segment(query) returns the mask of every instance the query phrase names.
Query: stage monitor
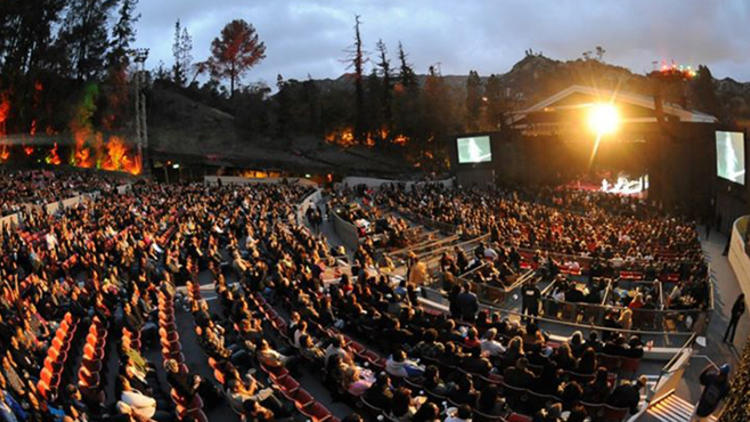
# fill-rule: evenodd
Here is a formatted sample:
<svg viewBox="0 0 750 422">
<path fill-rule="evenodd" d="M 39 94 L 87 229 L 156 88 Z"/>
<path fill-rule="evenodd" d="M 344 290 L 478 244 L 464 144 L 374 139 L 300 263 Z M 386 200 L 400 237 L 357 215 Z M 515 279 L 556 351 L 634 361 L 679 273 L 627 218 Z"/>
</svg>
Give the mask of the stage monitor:
<svg viewBox="0 0 750 422">
<path fill-rule="evenodd" d="M 744 132 L 716 131 L 715 134 L 716 144 L 717 176 L 735 183 L 745 185 L 745 173 L 746 169 L 745 165 Z"/>
<path fill-rule="evenodd" d="M 490 135 L 482 135 L 484 136 L 463 137 L 457 138 L 458 162 L 460 164 L 466 164 L 490 162 L 492 158 L 490 139 Z"/>
</svg>

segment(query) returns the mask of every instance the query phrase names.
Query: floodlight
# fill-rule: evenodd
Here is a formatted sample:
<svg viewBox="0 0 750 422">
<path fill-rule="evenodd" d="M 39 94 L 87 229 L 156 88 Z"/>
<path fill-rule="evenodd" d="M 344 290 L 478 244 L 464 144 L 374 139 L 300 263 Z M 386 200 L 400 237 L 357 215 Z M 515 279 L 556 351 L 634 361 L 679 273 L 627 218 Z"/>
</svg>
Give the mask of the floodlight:
<svg viewBox="0 0 750 422">
<path fill-rule="evenodd" d="M 607 103 L 597 103 L 592 106 L 588 115 L 588 124 L 590 129 L 598 135 L 603 135 L 612 133 L 616 131 L 619 125 L 620 121 L 619 113 L 617 109 L 614 105 Z"/>
</svg>

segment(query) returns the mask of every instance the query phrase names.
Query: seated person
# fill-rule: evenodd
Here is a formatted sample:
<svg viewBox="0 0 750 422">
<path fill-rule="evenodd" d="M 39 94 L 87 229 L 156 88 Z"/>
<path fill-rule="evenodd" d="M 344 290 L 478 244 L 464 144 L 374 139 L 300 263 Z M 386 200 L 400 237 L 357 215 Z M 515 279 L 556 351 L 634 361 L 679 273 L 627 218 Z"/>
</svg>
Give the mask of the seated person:
<svg viewBox="0 0 750 422">
<path fill-rule="evenodd" d="M 133 414 L 138 418 L 147 420 L 152 419 L 158 422 L 165 422 L 173 420 L 173 415 L 166 410 L 171 407 L 165 402 L 160 403 L 152 397 L 144 394 L 132 388 L 127 378 L 120 376 L 119 378 L 122 391 L 120 401 L 127 405 L 131 409 Z"/>
<path fill-rule="evenodd" d="M 471 405 L 475 403 L 480 393 L 474 388 L 472 374 L 461 373 L 454 387 L 449 393 L 449 398 L 453 401 L 460 404 L 466 404 Z"/>
<path fill-rule="evenodd" d="M 235 411 L 240 412 L 244 409 L 248 402 L 254 402 L 271 412 L 272 416 L 281 417 L 287 417 L 291 414 L 284 409 L 282 402 L 275 396 L 273 389 L 269 388 L 263 388 L 254 378 L 250 377 L 247 382 L 239 379 L 232 379 L 228 381 L 226 395 L 228 401 L 230 405 Z"/>
<path fill-rule="evenodd" d="M 313 342 L 312 338 L 306 334 L 300 337 L 300 343 L 299 352 L 302 357 L 307 360 L 311 362 L 317 363 L 323 365 L 324 362 L 325 352 Z"/>
<path fill-rule="evenodd" d="M 342 385 L 351 395 L 358 397 L 362 395 L 372 386 L 375 381 L 374 374 L 368 369 L 364 369 L 355 364 L 350 364 L 338 358 L 339 371 L 342 377 Z"/>
<path fill-rule="evenodd" d="M 500 342 L 496 340 L 497 334 L 497 329 L 493 327 L 487 330 L 484 335 L 481 341 L 481 351 L 489 355 L 489 356 L 496 357 L 501 355 L 505 352 L 505 348 Z"/>
<path fill-rule="evenodd" d="M 412 418 L 416 412 L 418 403 L 411 395 L 411 390 L 404 387 L 399 387 L 393 394 L 390 414 L 399 421 L 407 422 L 412 420 Z"/>
<path fill-rule="evenodd" d="M 437 341 L 438 336 L 437 331 L 433 328 L 425 330 L 423 340 L 416 344 L 414 348 L 410 350 L 415 356 L 436 359 L 444 352 L 445 346 L 441 343 Z"/>
<path fill-rule="evenodd" d="M 599 367 L 596 371 L 595 378 L 589 382 L 584 387 L 584 396 L 587 402 L 598 404 L 599 403 L 603 403 L 607 398 L 612 390 L 612 386 L 608 379 L 608 370 L 604 367 Z"/>
<path fill-rule="evenodd" d="M 548 405 L 540 409 L 533 417 L 532 422 L 561 422 L 562 407 L 561 403 L 549 403 Z"/>
<path fill-rule="evenodd" d="M 286 356 L 271 348 L 267 341 L 264 339 L 260 339 L 256 345 L 256 352 L 258 359 L 262 364 L 272 368 L 285 367 L 291 370 L 295 367 L 297 361 L 294 356 Z"/>
<path fill-rule="evenodd" d="M 587 347 L 583 352 L 582 356 L 577 360 L 575 371 L 582 374 L 592 374 L 596 369 L 598 365 L 598 360 L 595 351 L 592 347 Z"/>
<path fill-rule="evenodd" d="M 210 407 L 218 402 L 219 396 L 211 382 L 197 374 L 186 372 L 182 372 L 177 362 L 173 359 L 167 359 L 164 364 L 167 374 L 167 381 L 175 390 L 179 396 L 191 400 L 197 393 Z"/>
<path fill-rule="evenodd" d="M 422 387 L 428 392 L 436 395 L 443 396 L 447 394 L 452 385 L 448 385 L 441 380 L 438 367 L 434 365 L 428 365 L 422 377 Z"/>
<path fill-rule="evenodd" d="M 402 349 L 398 349 L 390 356 L 386 362 L 386 372 L 392 376 L 401 377 L 417 377 L 422 375 L 424 371 L 424 367 L 420 366 L 417 362 L 408 360 L 406 354 Z"/>
<path fill-rule="evenodd" d="M 379 408 L 385 413 L 390 413 L 393 397 L 393 393 L 389 376 L 385 373 L 382 372 L 377 375 L 375 383 L 367 390 L 363 396 L 363 400 L 367 402 L 370 405 Z"/>
<path fill-rule="evenodd" d="M 535 378 L 533 373 L 528 368 L 528 360 L 523 357 L 517 360 L 515 366 L 513 366 L 506 368 L 503 375 L 506 383 L 514 387 L 523 388 L 529 388 Z"/>
<path fill-rule="evenodd" d="M 647 380 L 645 376 L 640 376 L 636 382 L 625 381 L 613 391 L 607 400 L 607 404 L 616 407 L 625 408 L 629 408 L 631 414 L 637 413 L 640 400 L 640 391 L 646 384 Z"/>
<path fill-rule="evenodd" d="M 489 360 L 486 358 L 481 356 L 481 350 L 478 348 L 471 348 L 469 356 L 463 358 L 461 364 L 461 368 L 468 372 L 485 376 L 489 374 L 493 367 Z"/>
<path fill-rule="evenodd" d="M 581 400 L 583 396 L 583 389 L 577 381 L 573 380 L 572 381 L 564 382 L 559 386 L 558 391 L 558 396 L 561 398 L 564 410 L 569 410 Z"/>
<path fill-rule="evenodd" d="M 485 414 L 495 416 L 500 416 L 503 412 L 505 401 L 499 395 L 497 386 L 493 384 L 482 389 L 475 406 L 475 409 Z"/>
<path fill-rule="evenodd" d="M 468 405 L 460 405 L 456 411 L 448 415 L 444 420 L 444 422 L 470 422 L 472 419 L 472 408 Z"/>
</svg>

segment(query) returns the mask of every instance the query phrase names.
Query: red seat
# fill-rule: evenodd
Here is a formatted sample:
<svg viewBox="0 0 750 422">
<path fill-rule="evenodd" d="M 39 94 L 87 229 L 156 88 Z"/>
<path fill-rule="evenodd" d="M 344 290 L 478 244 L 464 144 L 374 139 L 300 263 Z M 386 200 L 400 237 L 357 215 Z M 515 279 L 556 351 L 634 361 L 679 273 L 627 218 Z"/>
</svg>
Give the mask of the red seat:
<svg viewBox="0 0 750 422">
<path fill-rule="evenodd" d="M 291 400 L 294 400 L 294 395 L 300 387 L 300 383 L 293 378 L 289 375 L 282 377 L 278 378 L 275 383 L 281 390 L 282 394 Z"/>
<path fill-rule="evenodd" d="M 361 344 L 355 341 L 352 341 L 349 345 L 350 349 L 356 354 L 358 355 L 364 351 L 365 347 Z"/>
<path fill-rule="evenodd" d="M 603 415 L 601 420 L 605 422 L 619 422 L 623 420 L 628 415 L 629 409 L 627 408 L 618 408 L 610 406 L 605 404 L 603 407 Z"/>
<path fill-rule="evenodd" d="M 620 360 L 621 364 L 620 367 L 620 371 L 629 373 L 634 374 L 638 371 L 640 364 L 641 359 L 637 358 L 621 357 Z"/>
<path fill-rule="evenodd" d="M 610 372 L 616 372 L 620 369 L 621 360 L 619 356 L 616 356 L 604 354 L 598 354 L 597 356 L 599 360 L 599 365 L 606 367 Z"/>
<path fill-rule="evenodd" d="M 531 422 L 532 418 L 528 416 L 517 413 L 511 413 L 506 419 L 507 422 Z"/>
<path fill-rule="evenodd" d="M 327 421 L 333 416 L 329 410 L 323 405 L 319 402 L 315 401 L 308 406 L 300 409 L 300 412 L 309 417 L 314 422 L 320 422 Z"/>
<path fill-rule="evenodd" d="M 315 402 L 314 398 L 304 389 L 300 388 L 294 395 L 292 399 L 295 403 L 295 406 L 299 409 L 306 407 Z"/>
<path fill-rule="evenodd" d="M 282 366 L 276 367 L 270 367 L 261 363 L 261 367 L 274 381 L 289 374 L 288 370 Z"/>
</svg>

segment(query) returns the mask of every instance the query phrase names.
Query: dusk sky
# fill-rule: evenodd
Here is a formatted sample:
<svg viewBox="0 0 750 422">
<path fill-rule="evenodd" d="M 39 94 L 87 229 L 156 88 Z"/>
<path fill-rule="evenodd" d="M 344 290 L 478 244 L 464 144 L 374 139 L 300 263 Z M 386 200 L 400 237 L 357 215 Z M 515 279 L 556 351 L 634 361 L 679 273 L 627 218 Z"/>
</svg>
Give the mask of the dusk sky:
<svg viewBox="0 0 750 422">
<path fill-rule="evenodd" d="M 244 84 L 261 80 L 273 86 L 278 72 L 286 78 L 336 78 L 346 71 L 344 49 L 352 43 L 354 14 L 362 15 L 362 35 L 366 50 L 374 53 L 376 40 L 383 38 L 394 59 L 398 43 L 402 42 L 417 73 L 425 73 L 430 64 L 440 63 L 443 74 L 466 74 L 474 68 L 482 75 L 507 72 L 529 47 L 555 59 L 565 60 L 579 58 L 583 52 L 600 45 L 606 49 L 605 62 L 627 67 L 638 73 L 650 72 L 653 61 L 672 60 L 685 65 L 707 64 L 716 78 L 731 77 L 740 81 L 750 81 L 750 0 L 650 0 L 462 1 L 433 0 L 385 1 L 331 1 L 173 0 L 140 0 L 137 47 L 150 47 L 150 55 L 146 67 L 155 68 L 161 59 L 168 68 L 173 62 L 171 50 L 174 21 L 179 18 L 192 36 L 194 62 L 208 57 L 210 42 L 231 19 L 241 18 L 253 24 L 267 47 L 267 58 L 246 75 Z"/>
</svg>

